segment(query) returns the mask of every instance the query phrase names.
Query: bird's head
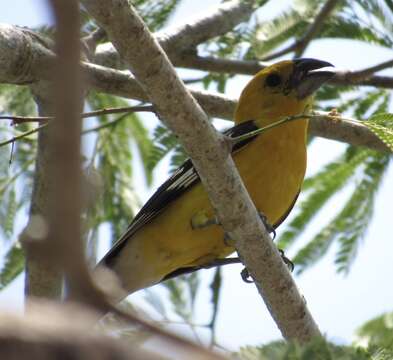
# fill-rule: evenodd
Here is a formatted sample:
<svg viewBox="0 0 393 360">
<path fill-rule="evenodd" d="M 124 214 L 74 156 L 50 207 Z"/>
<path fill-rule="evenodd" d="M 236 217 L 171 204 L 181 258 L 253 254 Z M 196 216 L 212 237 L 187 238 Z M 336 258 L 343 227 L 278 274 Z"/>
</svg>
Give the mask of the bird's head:
<svg viewBox="0 0 393 360">
<path fill-rule="evenodd" d="M 302 59 L 289 60 L 279 62 L 267 67 L 259 72 L 253 77 L 242 91 L 235 114 L 235 121 L 238 123 L 244 121 L 252 120 L 261 121 L 263 125 L 276 121 L 282 117 L 302 114 L 311 103 L 313 93 L 325 82 L 334 76 L 334 72 L 318 70 L 332 65 L 325 61 L 307 58 Z"/>
</svg>

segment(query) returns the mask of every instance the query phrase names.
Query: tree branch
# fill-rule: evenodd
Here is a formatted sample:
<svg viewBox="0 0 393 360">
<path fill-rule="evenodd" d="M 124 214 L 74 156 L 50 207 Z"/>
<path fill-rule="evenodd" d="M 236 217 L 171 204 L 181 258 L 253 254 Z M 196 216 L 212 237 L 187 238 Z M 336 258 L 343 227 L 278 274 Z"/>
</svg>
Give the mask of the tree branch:
<svg viewBox="0 0 393 360">
<path fill-rule="evenodd" d="M 160 44 L 170 57 L 182 56 L 182 52 L 193 51 L 200 44 L 210 39 L 224 34 L 231 30 L 237 25 L 244 21 L 248 20 L 252 13 L 257 7 L 255 0 L 232 0 L 219 5 L 218 7 L 206 14 L 192 21 L 188 21 L 184 24 L 156 34 L 156 37 Z M 121 59 L 112 44 L 108 43 L 106 44 L 98 45 L 93 62 L 97 64 L 118 69 L 123 69 L 127 67 Z"/>
<path fill-rule="evenodd" d="M 170 54 L 174 51 L 178 54 L 187 49 L 193 49 L 198 45 L 212 38 L 225 34 L 230 31 L 240 23 L 248 20 L 257 6 L 255 0 L 231 0 L 223 3 L 213 10 L 192 21 L 187 21 L 187 23 L 160 33 L 156 34 L 157 39 L 164 50 Z"/>
<path fill-rule="evenodd" d="M 222 59 L 213 57 L 203 57 L 191 52 L 185 52 L 175 59 L 174 64 L 177 66 L 192 69 L 197 69 L 203 71 L 210 71 L 220 73 L 238 74 L 249 75 L 253 75 L 270 64 L 262 61 Z M 393 88 L 393 77 L 387 76 L 374 75 L 374 73 L 393 66 L 393 60 L 389 60 L 380 64 L 356 71 L 336 71 L 335 77 L 328 82 L 333 85 L 346 86 L 352 85 L 361 86 L 371 86 L 389 89 Z"/>
<path fill-rule="evenodd" d="M 347 118 L 337 117 L 337 120 L 333 120 L 329 114 L 323 113 L 316 113 L 317 117 L 313 117 L 309 124 L 309 129 L 310 133 L 316 136 L 321 136 L 325 138 L 351 144 L 354 146 L 363 146 L 375 150 L 383 152 L 391 152 L 387 145 L 364 125 L 360 121 Z"/>
<path fill-rule="evenodd" d="M 365 68 L 360 70 L 354 71 L 340 71 L 336 72 L 335 78 L 333 80 L 333 84 L 341 84 L 345 83 L 350 84 L 360 84 L 363 80 L 363 84 L 367 84 L 367 80 L 372 82 L 376 80 L 376 77 L 372 75 L 379 71 L 389 68 L 393 66 L 393 59 L 391 59 L 376 65 Z M 379 77 L 380 80 L 384 78 L 390 80 L 389 84 L 393 84 L 393 78 L 383 77 Z M 386 87 L 384 86 L 378 86 L 381 87 Z"/>
<path fill-rule="evenodd" d="M 181 82 L 166 56 L 135 11 L 126 0 L 83 0 L 82 2 L 90 13 L 107 32 L 109 37 L 121 56 L 130 66 L 136 77 L 145 88 L 158 112 L 165 122 L 179 137 L 185 149 L 192 159 L 212 202 L 225 229 L 235 240 L 238 251 L 256 281 L 257 286 L 269 309 L 285 338 L 293 338 L 303 342 L 320 333 L 279 254 L 267 233 L 245 188 L 230 156 L 226 145 L 223 149 L 224 140 L 214 129 L 201 109 Z M 132 50 L 138 48 L 138 53 Z"/>
<path fill-rule="evenodd" d="M 51 71 L 54 61 L 54 54 L 44 46 L 28 32 L 14 26 L 0 25 L 0 51 L 7 51 L 7 57 L 0 57 L 0 82 L 18 84 L 36 81 L 40 79 L 51 79 Z M 145 92 L 128 71 L 117 70 L 86 62 L 82 62 L 82 67 L 89 83 L 96 90 L 118 96 L 144 101 L 150 101 Z M 225 97 L 219 94 L 215 94 L 204 91 L 190 91 L 209 116 L 227 119 L 232 119 L 233 112 L 237 101 Z M 393 77 L 373 75 L 367 79 L 355 82 L 347 80 L 349 72 L 338 72 L 330 84 L 337 85 L 357 85 L 376 86 L 386 88 L 393 88 Z M 366 146 L 375 142 L 375 135 L 363 128 L 358 132 L 353 132 L 351 137 L 340 137 L 340 130 L 335 131 L 328 123 L 326 128 L 332 129 L 326 136 L 318 129 L 318 136 L 330 138 L 340 141 L 347 141 L 351 143 Z M 232 73 L 253 74 L 258 70 L 258 63 L 247 61 L 241 62 L 232 60 Z M 229 71 L 230 60 L 225 60 L 225 71 Z M 375 149 L 385 148 L 382 141 Z M 341 128 L 345 127 L 347 123 L 342 121 Z M 213 63 L 215 58 L 208 58 L 209 62 Z M 363 136 L 373 141 L 362 140 Z M 219 67 L 215 65 L 215 71 L 219 71 Z M 315 130 L 311 126 L 311 134 Z"/>
<path fill-rule="evenodd" d="M 143 105 L 141 106 L 132 106 L 112 108 L 105 108 L 98 110 L 87 112 L 80 114 L 80 118 L 87 118 L 113 114 L 123 113 L 146 112 L 154 112 L 154 107 L 147 105 Z M 46 122 L 54 119 L 54 116 L 21 116 L 5 115 L 0 116 L 0 120 L 12 120 L 13 124 L 19 124 L 31 122 Z"/>
<path fill-rule="evenodd" d="M 238 60 L 219 58 L 208 56 L 203 57 L 191 52 L 184 52 L 174 60 L 174 65 L 180 67 L 218 73 L 240 74 L 253 75 L 267 66 L 271 63 L 253 60 Z"/>
</svg>

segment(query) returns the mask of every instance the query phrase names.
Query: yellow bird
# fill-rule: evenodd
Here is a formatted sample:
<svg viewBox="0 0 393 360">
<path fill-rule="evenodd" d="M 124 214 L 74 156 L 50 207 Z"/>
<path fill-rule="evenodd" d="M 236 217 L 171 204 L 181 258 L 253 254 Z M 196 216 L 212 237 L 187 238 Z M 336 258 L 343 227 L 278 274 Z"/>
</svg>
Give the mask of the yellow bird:
<svg viewBox="0 0 393 360">
<path fill-rule="evenodd" d="M 126 294 L 158 283 L 163 280 L 195 268 L 207 266 L 218 259 L 223 259 L 236 250 L 225 240 L 223 228 L 215 221 L 215 215 L 207 195 L 190 160 L 188 160 L 164 183 L 157 190 L 136 216 L 124 234 L 99 263 L 112 269 L 117 275 Z M 285 218 L 292 208 L 300 191 L 306 168 L 306 150 L 307 120 L 301 119 L 278 126 L 236 145 L 233 151 L 233 158 L 245 185 L 258 210 L 265 215 L 269 224 L 276 228 Z M 317 70 L 332 65 L 324 61 L 306 58 L 279 62 L 262 70 L 255 75 L 242 91 L 235 114 L 235 126 L 226 132 L 230 137 L 236 137 L 275 122 L 285 117 L 304 113 L 311 106 L 312 95 L 323 83 L 332 77 L 333 72 Z"/>
</svg>

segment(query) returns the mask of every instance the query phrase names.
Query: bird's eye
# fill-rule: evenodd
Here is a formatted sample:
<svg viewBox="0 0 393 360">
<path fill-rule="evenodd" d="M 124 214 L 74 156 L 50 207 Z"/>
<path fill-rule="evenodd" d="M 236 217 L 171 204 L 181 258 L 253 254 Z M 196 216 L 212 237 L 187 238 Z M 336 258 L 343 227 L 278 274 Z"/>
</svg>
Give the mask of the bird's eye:
<svg viewBox="0 0 393 360">
<path fill-rule="evenodd" d="M 270 74 L 266 77 L 265 84 L 270 87 L 274 87 L 279 85 L 281 82 L 281 77 L 280 75 L 276 73 L 271 73 L 273 74 Z"/>
</svg>

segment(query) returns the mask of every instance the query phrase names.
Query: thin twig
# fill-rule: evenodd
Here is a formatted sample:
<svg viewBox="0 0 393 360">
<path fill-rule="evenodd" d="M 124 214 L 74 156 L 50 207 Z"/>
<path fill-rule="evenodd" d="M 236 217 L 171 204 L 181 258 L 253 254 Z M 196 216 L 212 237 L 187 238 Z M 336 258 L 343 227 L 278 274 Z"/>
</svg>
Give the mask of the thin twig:
<svg viewBox="0 0 393 360">
<path fill-rule="evenodd" d="M 130 113 L 138 111 L 146 111 L 146 112 L 150 111 L 154 112 L 154 106 L 135 106 L 133 107 L 113 108 L 94 111 L 81 114 L 82 118 L 94 117 L 95 116 L 107 114 L 113 114 L 125 112 Z M 46 127 L 49 123 L 45 123 L 36 128 L 22 133 L 12 138 L 0 143 L 0 147 L 13 143 L 18 140 L 20 140 L 34 133 L 39 132 L 42 128 Z M 129 114 L 125 114 L 121 116 L 114 120 L 85 130 L 80 134 L 85 135 L 94 132 L 99 131 L 105 128 L 113 126 L 117 123 L 125 118 Z M 42 122 L 54 119 L 54 117 L 35 117 L 7 116 L 2 116 L 0 119 L 5 118 L 13 120 L 16 118 L 22 120 L 21 123 L 26 122 L 34 121 L 38 121 Z"/>
<path fill-rule="evenodd" d="M 0 142 L 0 147 L 7 145 L 23 138 L 39 131 L 43 128 L 47 126 L 47 124 L 45 124 L 38 126 L 38 127 L 28 131 L 24 132 L 19 135 L 15 136 L 12 138 L 2 142 Z"/>
<path fill-rule="evenodd" d="M 106 108 L 98 110 L 83 113 L 79 116 L 82 118 L 87 118 L 105 115 L 121 113 L 146 112 L 155 112 L 154 107 L 150 105 L 146 105 L 144 106 L 134 106 L 111 108 Z M 18 124 L 32 122 L 44 122 L 55 119 L 53 116 L 21 116 L 5 115 L 1 115 L 0 120 L 12 120 L 14 124 Z"/>
<path fill-rule="evenodd" d="M 128 114 L 124 114 L 120 116 L 112 121 L 107 122 L 91 128 L 82 131 L 83 136 L 84 135 L 94 132 L 99 131 L 106 128 L 111 127 L 115 125 L 126 117 L 128 116 Z"/>
</svg>

